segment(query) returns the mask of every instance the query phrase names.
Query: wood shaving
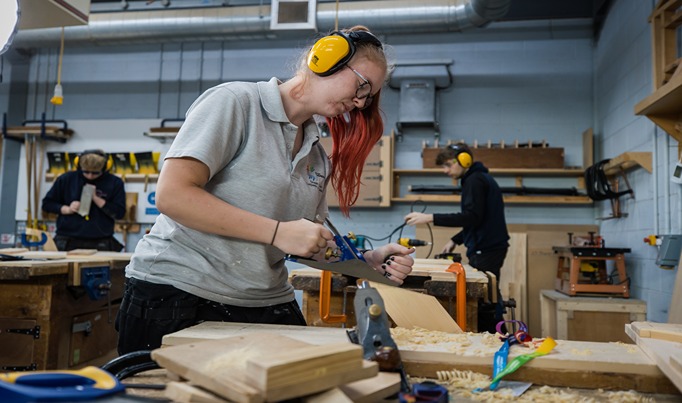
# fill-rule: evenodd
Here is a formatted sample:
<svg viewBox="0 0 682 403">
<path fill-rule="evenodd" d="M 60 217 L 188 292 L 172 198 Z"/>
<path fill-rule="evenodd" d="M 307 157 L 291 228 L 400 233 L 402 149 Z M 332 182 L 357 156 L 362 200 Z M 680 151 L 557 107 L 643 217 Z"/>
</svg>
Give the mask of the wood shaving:
<svg viewBox="0 0 682 403">
<path fill-rule="evenodd" d="M 589 356 L 593 355 L 593 352 L 591 350 L 587 349 L 582 350 L 576 349 L 571 349 L 571 354 L 577 356 Z"/>
<path fill-rule="evenodd" d="M 606 392 L 602 390 L 591 391 L 579 390 L 573 390 L 569 388 L 558 388 L 547 386 L 534 386 L 519 397 L 512 396 L 510 389 L 504 389 L 472 393 L 475 388 L 484 388 L 490 385 L 491 378 L 486 375 L 470 371 L 463 371 L 454 369 L 450 371 L 438 371 L 436 382 L 448 389 L 450 401 L 455 401 L 459 398 L 464 398 L 476 401 L 495 403 L 500 402 L 558 403 L 599 403 L 603 402 L 622 403 L 653 403 L 657 400 L 634 391 L 628 391 Z M 429 379 L 423 378 L 410 378 L 411 383 L 423 382 Z"/>
<path fill-rule="evenodd" d="M 617 342 L 611 342 L 611 344 L 615 344 L 620 346 L 626 349 L 627 352 L 631 354 L 635 354 L 641 352 L 641 348 L 634 344 L 624 343 L 619 341 Z"/>
</svg>

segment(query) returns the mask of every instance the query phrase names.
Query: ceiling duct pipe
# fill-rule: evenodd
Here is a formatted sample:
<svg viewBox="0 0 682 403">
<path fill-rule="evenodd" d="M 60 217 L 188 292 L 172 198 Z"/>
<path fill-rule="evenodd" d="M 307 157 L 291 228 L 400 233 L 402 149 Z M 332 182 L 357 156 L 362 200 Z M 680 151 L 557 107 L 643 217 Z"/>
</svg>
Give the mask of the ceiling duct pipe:
<svg viewBox="0 0 682 403">
<path fill-rule="evenodd" d="M 257 6 L 213 7 L 103 13 L 91 13 L 88 26 L 65 27 L 65 41 L 70 45 L 104 45 L 261 39 L 282 37 L 286 33 L 270 30 L 270 5 Z M 455 32 L 482 26 L 505 15 L 512 0 L 427 0 L 423 1 L 407 0 L 345 2 L 338 11 L 339 26 L 366 25 L 379 34 Z M 33 48 L 58 46 L 62 28 L 20 30 L 14 39 L 13 48 Z M 322 3 L 317 5 L 316 16 L 318 31 L 329 32 L 335 27 L 336 9 L 335 3 Z M 310 31 L 300 31 L 308 35 Z"/>
</svg>

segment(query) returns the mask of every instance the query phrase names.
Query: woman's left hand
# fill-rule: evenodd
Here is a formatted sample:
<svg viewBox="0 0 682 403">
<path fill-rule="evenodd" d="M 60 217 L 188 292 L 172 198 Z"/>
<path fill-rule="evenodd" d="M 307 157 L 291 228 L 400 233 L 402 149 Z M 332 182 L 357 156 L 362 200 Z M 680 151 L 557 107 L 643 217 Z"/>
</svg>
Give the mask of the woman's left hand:
<svg viewBox="0 0 682 403">
<path fill-rule="evenodd" d="M 380 273 L 385 275 L 386 277 L 400 285 L 411 272 L 414 264 L 414 260 L 410 255 L 416 250 L 413 248 L 407 248 L 396 243 L 391 243 L 372 250 L 365 252 L 364 256 L 367 263 Z"/>
</svg>

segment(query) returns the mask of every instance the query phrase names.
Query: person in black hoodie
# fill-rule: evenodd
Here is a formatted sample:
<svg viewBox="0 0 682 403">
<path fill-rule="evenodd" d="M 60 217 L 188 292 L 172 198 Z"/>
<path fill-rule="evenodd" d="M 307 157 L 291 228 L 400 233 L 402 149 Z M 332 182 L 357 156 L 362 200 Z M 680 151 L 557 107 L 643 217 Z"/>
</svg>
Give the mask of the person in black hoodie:
<svg viewBox="0 0 682 403">
<path fill-rule="evenodd" d="M 42 201 L 42 209 L 47 212 L 58 214 L 56 235 L 54 241 L 59 250 L 66 251 L 77 249 L 96 249 L 102 251 L 121 251 L 123 247 L 113 236 L 115 220 L 123 218 L 125 214 L 126 200 L 123 180 L 108 172 L 111 165 L 107 155 L 101 150 L 85 150 L 77 159 L 77 170 L 64 173 L 57 178 L 55 182 Z M 86 184 L 95 186 L 89 211 L 84 215 L 79 214 L 82 192 Z"/>
<path fill-rule="evenodd" d="M 500 188 L 485 166 L 481 162 L 475 161 L 470 149 L 464 142 L 444 147 L 436 157 L 436 164 L 443 167 L 444 173 L 454 179 L 461 181 L 461 212 L 457 213 L 425 214 L 427 213 L 412 212 L 405 216 L 405 224 L 412 225 L 432 223 L 437 226 L 462 227 L 461 231 L 452 237 L 444 247 L 442 253 L 452 253 L 456 246 L 464 244 L 467 250 L 466 254 L 470 265 L 480 271 L 488 271 L 496 275 L 500 284 L 500 271 L 507 253 L 509 236 L 504 213 L 504 204 Z M 503 308 L 501 304 L 502 298 L 498 287 L 497 291 L 499 304 L 495 309 L 495 324 L 502 319 Z M 484 330 L 494 333 L 494 324 L 488 324 Z"/>
</svg>

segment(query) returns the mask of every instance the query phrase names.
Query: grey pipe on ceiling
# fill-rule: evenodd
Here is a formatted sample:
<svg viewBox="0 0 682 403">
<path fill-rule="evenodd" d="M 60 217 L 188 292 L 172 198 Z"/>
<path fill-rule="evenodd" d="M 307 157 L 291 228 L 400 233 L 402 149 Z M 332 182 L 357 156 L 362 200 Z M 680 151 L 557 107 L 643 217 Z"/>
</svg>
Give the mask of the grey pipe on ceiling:
<svg viewBox="0 0 682 403">
<path fill-rule="evenodd" d="M 287 35 L 281 31 L 270 30 L 270 5 L 257 6 L 213 7 L 186 9 L 100 13 L 90 14 L 89 25 L 65 27 L 65 40 L 68 45 L 102 45 L 239 40 L 278 38 Z M 379 34 L 457 32 L 470 28 L 480 27 L 505 15 L 512 0 L 405 0 L 344 2 L 338 11 L 339 26 L 364 25 Z M 59 46 L 61 27 L 18 31 L 12 47 L 19 48 L 34 48 Z M 337 14 L 335 3 L 319 3 L 317 7 L 317 30 L 327 32 L 334 28 Z M 300 32 L 310 37 L 310 29 Z"/>
</svg>

